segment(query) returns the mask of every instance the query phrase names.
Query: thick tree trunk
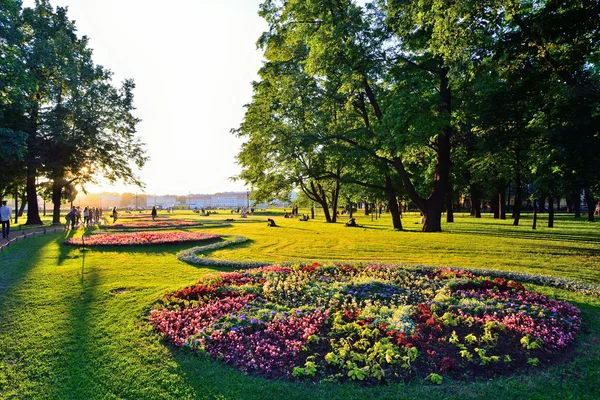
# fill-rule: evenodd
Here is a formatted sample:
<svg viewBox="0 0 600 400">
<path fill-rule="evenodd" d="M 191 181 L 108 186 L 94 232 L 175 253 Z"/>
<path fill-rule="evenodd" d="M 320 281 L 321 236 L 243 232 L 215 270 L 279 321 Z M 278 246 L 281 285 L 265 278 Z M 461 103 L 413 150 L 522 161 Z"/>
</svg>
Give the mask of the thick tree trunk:
<svg viewBox="0 0 600 400">
<path fill-rule="evenodd" d="M 554 199 L 551 195 L 548 198 L 548 228 L 553 228 L 554 226 Z"/>
<path fill-rule="evenodd" d="M 423 213 L 424 218 L 424 222 L 422 232 L 441 232 L 441 224 L 442 204 L 430 204 L 428 208 L 427 207 Z"/>
<path fill-rule="evenodd" d="M 367 216 L 369 215 L 369 203 L 366 201 L 364 201 L 364 215 Z"/>
<path fill-rule="evenodd" d="M 396 194 L 392 185 L 391 179 L 387 174 L 385 177 L 385 188 L 386 196 L 388 201 L 388 205 L 392 219 L 393 226 L 395 230 L 402 230 L 403 228 L 401 220 L 401 215 L 399 206 L 396 198 Z"/>
<path fill-rule="evenodd" d="M 595 219 L 594 216 L 596 205 L 595 200 L 590 189 L 586 187 L 585 192 L 585 199 L 587 204 L 588 210 L 588 221 L 593 223 Z"/>
<path fill-rule="evenodd" d="M 311 206 L 311 219 L 315 220 L 313 219 L 315 219 L 315 215 L 314 206 Z"/>
<path fill-rule="evenodd" d="M 30 167 L 27 171 L 27 204 L 28 202 L 27 220 L 25 225 L 42 225 L 42 221 L 39 214 L 39 208 L 37 200 L 36 175 L 36 169 Z"/>
</svg>

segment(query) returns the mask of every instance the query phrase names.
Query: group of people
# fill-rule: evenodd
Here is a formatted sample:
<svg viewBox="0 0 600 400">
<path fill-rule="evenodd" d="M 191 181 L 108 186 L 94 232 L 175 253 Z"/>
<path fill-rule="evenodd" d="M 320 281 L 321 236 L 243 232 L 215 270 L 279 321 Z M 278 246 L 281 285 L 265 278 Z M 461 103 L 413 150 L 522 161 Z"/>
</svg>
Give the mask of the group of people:
<svg viewBox="0 0 600 400">
<path fill-rule="evenodd" d="M 294 218 L 298 216 L 298 207 L 296 206 L 295 205 L 292 209 L 291 213 L 288 213 L 284 208 L 284 218 Z"/>
<path fill-rule="evenodd" d="M 81 226 L 88 227 L 100 223 L 100 220 L 103 216 L 103 209 L 100 207 L 85 207 L 82 211 L 80 207 L 73 206 L 69 211 L 66 216 L 66 222 L 65 229 L 69 228 L 73 229 L 77 226 Z"/>
</svg>

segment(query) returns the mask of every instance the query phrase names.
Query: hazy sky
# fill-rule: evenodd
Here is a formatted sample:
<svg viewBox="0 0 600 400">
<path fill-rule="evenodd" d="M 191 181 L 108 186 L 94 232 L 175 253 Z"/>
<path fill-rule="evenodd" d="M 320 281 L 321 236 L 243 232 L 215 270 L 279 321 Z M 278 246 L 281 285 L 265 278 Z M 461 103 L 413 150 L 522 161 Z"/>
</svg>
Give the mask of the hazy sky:
<svg viewBox="0 0 600 400">
<path fill-rule="evenodd" d="M 146 144 L 150 160 L 139 174 L 146 185 L 145 193 L 164 194 L 211 193 L 219 191 L 245 190 L 243 182 L 233 182 L 228 179 L 241 171 L 234 160 L 242 142 L 229 132 L 239 126 L 244 114 L 243 105 L 251 101 L 251 82 L 257 79 L 257 72 L 261 65 L 262 53 L 256 49 L 256 41 L 267 26 L 257 13 L 260 0 L 50 0 L 53 6 L 68 6 L 70 19 L 75 20 L 79 36 L 89 36 L 95 62 L 113 71 L 115 84 L 119 85 L 124 78 L 134 78 L 136 85 L 135 93 L 136 116 L 143 120 L 138 126 L 138 134 Z M 114 187 L 87 187 L 93 191 L 106 190 L 140 192 L 134 187 L 129 188 L 119 185 Z M 33 6 L 34 0 L 23 0 L 23 6 Z"/>
</svg>

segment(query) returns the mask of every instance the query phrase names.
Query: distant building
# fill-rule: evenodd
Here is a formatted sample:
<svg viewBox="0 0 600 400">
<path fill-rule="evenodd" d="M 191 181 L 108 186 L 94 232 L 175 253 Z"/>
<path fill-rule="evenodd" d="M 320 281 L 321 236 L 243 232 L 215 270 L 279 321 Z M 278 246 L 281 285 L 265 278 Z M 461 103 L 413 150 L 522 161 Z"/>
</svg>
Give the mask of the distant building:
<svg viewBox="0 0 600 400">
<path fill-rule="evenodd" d="M 254 200 L 249 200 L 249 192 L 221 192 L 223 193 L 209 194 L 195 194 L 188 196 L 188 205 L 191 209 L 214 208 L 242 208 L 254 204 Z"/>
<path fill-rule="evenodd" d="M 191 209 L 193 209 L 212 208 L 211 195 L 205 194 L 193 194 L 195 195 L 190 195 L 188 198 L 188 204 Z"/>
<path fill-rule="evenodd" d="M 121 196 L 102 195 L 99 199 L 99 207 L 106 209 L 115 207 L 119 207 L 121 203 Z"/>
<path fill-rule="evenodd" d="M 173 196 L 148 196 L 146 203 L 146 207 L 149 208 L 155 206 L 159 208 L 165 209 L 174 207 L 176 203 L 176 198 Z"/>
</svg>

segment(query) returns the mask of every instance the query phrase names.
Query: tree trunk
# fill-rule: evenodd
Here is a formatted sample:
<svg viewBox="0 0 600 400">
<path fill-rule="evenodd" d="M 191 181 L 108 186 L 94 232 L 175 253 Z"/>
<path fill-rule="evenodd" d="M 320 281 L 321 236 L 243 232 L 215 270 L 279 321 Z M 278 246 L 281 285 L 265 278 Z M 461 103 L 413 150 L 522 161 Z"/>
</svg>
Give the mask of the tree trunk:
<svg viewBox="0 0 600 400">
<path fill-rule="evenodd" d="M 522 198 L 521 199 L 522 194 L 522 190 L 521 173 L 517 169 L 515 177 L 515 198 L 513 212 L 513 226 L 518 226 L 519 224 L 521 208 Z"/>
<path fill-rule="evenodd" d="M 388 205 L 392 219 L 393 226 L 395 230 L 403 230 L 401 219 L 400 209 L 396 198 L 396 194 L 392 185 L 391 179 L 387 174 L 385 177 L 385 188 L 386 196 L 388 201 Z"/>
<path fill-rule="evenodd" d="M 326 222 L 331 223 L 332 221 L 329 209 L 326 200 L 323 205 L 323 203 L 321 203 L 321 205 L 323 209 Z"/>
<path fill-rule="evenodd" d="M 447 67 L 440 65 L 439 72 L 439 85 L 440 105 L 439 110 L 442 115 L 446 115 L 448 119 L 446 125 L 441 133 L 437 138 L 437 155 L 434 179 L 432 189 L 427 199 L 423 199 L 418 193 L 404 166 L 402 159 L 399 157 L 394 158 L 394 166 L 402 180 L 407 194 L 411 199 L 419 208 L 423 214 L 424 220 L 422 232 L 437 232 L 441 231 L 441 216 L 449 183 L 451 164 L 451 138 L 453 134 L 453 130 L 450 119 L 452 108 L 451 100 L 452 99 Z"/>
<path fill-rule="evenodd" d="M 495 193 L 492 198 L 490 204 L 490 210 L 493 214 L 495 220 L 500 218 L 500 209 L 499 204 L 500 206 L 500 200 L 499 202 L 500 195 L 499 193 Z"/>
<path fill-rule="evenodd" d="M 18 213 L 19 217 L 22 217 L 24 213 L 24 209 L 27 204 L 27 199 L 26 192 L 24 192 L 24 193 L 21 197 L 21 205 L 19 208 Z M 17 208 L 16 206 L 15 208 Z"/>
<path fill-rule="evenodd" d="M 60 217 L 60 211 L 62 192 L 62 186 L 60 182 L 63 178 L 56 178 L 53 180 L 52 189 L 53 215 L 52 224 L 61 224 Z"/>
<path fill-rule="evenodd" d="M 441 224 L 442 204 L 437 205 L 437 209 L 434 204 L 431 204 L 423 213 L 424 218 L 424 222 L 422 232 L 441 232 Z"/>
<path fill-rule="evenodd" d="M 536 230 L 537 224 L 537 201 L 535 198 L 533 201 L 533 218 L 532 229 L 535 230 Z"/>
<path fill-rule="evenodd" d="M 575 193 L 574 192 L 573 201 L 574 214 L 575 218 L 580 218 L 581 216 L 581 198 L 580 194 L 581 192 L 580 190 Z"/>
<path fill-rule="evenodd" d="M 548 228 L 553 228 L 554 226 L 554 199 L 551 195 L 548 198 Z"/>
<path fill-rule="evenodd" d="M 19 213 L 18 210 L 18 190 L 15 193 L 15 213 L 14 224 L 16 225 L 18 222 Z"/>
<path fill-rule="evenodd" d="M 476 218 L 481 218 L 481 213 L 482 189 L 479 184 L 473 184 L 470 186 L 471 198 L 471 213 L 470 215 Z"/>
<path fill-rule="evenodd" d="M 311 206 L 311 219 L 315 220 L 313 219 L 315 219 L 315 215 L 314 206 Z"/>
<path fill-rule="evenodd" d="M 36 172 L 35 168 L 28 167 L 27 174 L 27 204 L 28 202 L 27 220 L 25 225 L 43 225 L 39 214 L 39 208 L 37 200 L 36 176 Z"/>
<path fill-rule="evenodd" d="M 591 191 L 588 187 L 585 190 L 585 199 L 587 204 L 588 210 L 588 221 L 593 223 L 595 219 L 594 216 L 596 205 L 596 204 Z"/>
<path fill-rule="evenodd" d="M 369 215 L 369 203 L 366 201 L 364 201 L 364 215 L 367 216 Z"/>
<path fill-rule="evenodd" d="M 335 187 L 332 192 L 332 221 L 330 222 L 334 223 L 337 222 L 338 204 L 339 198 L 340 184 L 339 180 L 336 180 L 336 184 Z"/>
<path fill-rule="evenodd" d="M 454 221 L 453 206 L 453 189 L 449 186 L 446 195 L 446 222 L 449 223 L 453 223 Z"/>
<path fill-rule="evenodd" d="M 499 192 L 498 196 L 499 204 L 499 208 L 498 212 L 499 216 L 499 219 L 504 220 L 506 219 L 506 194 L 504 186 Z"/>
<path fill-rule="evenodd" d="M 28 208 L 26 225 L 41 225 L 42 223 L 39 213 L 39 209 L 37 201 L 37 197 L 36 176 L 37 178 L 36 162 L 33 149 L 37 146 L 37 133 L 39 110 L 39 102 L 34 102 L 31 112 L 30 119 L 31 124 L 28 132 L 27 142 L 28 152 L 26 166 L 26 171 L 27 175 L 26 182 L 26 188 Z"/>
</svg>

